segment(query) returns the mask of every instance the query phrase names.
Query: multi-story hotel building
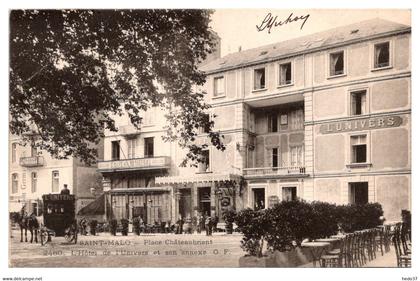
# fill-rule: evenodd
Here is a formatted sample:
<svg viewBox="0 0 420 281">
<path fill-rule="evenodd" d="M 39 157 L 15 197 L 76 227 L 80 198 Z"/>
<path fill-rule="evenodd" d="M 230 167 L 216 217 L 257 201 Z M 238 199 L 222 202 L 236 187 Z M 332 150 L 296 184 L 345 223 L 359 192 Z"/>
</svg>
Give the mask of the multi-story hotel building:
<svg viewBox="0 0 420 281">
<path fill-rule="evenodd" d="M 411 209 L 411 58 L 410 53 L 411 27 L 379 19 L 374 19 L 294 39 L 235 53 L 211 60 L 200 68 L 208 75 L 204 86 L 207 102 L 212 105 L 211 112 L 216 114 L 215 127 L 224 135 L 225 151 L 219 151 L 210 145 L 205 155 L 206 161 L 197 168 L 179 166 L 186 153 L 174 143 L 164 143 L 161 139 L 165 122 L 161 110 L 154 109 L 144 114 L 144 124 L 140 130 L 135 130 L 125 116 L 118 118 L 119 133 L 107 133 L 104 143 L 104 161 L 97 165 L 102 175 L 107 204 L 107 216 L 116 218 L 142 216 L 150 223 L 169 220 L 173 222 L 180 217 L 196 216 L 199 212 L 221 216 L 222 210 L 230 206 L 237 208 L 265 208 L 281 200 L 317 200 L 340 204 L 379 202 L 383 207 L 387 220 L 399 219 L 401 209 Z M 199 143 L 209 142 L 204 132 L 198 138 Z"/>
<path fill-rule="evenodd" d="M 75 158 L 63 159 L 59 160 L 51 157 L 50 154 L 44 151 L 40 151 L 28 144 L 24 147 L 21 137 L 10 135 L 9 140 L 10 153 L 9 154 L 9 171 L 10 175 L 9 186 L 9 211 L 19 211 L 24 205 L 26 210 L 29 214 L 33 212 L 38 215 L 42 215 L 42 195 L 52 193 L 59 193 L 63 188 L 64 184 L 66 184 L 71 193 L 76 195 L 76 212 L 94 200 L 95 198 L 91 191 L 101 189 L 101 177 L 98 175 L 96 166 L 87 166 Z"/>
</svg>

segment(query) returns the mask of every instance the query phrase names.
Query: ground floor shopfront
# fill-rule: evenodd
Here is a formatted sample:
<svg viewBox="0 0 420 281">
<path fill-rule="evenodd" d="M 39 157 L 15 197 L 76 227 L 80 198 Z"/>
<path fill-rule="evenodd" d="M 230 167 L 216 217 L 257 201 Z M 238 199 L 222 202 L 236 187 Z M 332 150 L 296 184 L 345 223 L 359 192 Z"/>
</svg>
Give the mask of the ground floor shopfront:
<svg viewBox="0 0 420 281">
<path fill-rule="evenodd" d="M 136 217 L 140 217 L 149 224 L 168 222 L 174 223 L 181 218 L 185 219 L 188 218 L 198 217 L 199 215 L 216 216 L 222 220 L 222 214 L 225 209 L 231 208 L 240 210 L 244 208 L 243 200 L 241 199 L 243 190 L 240 176 L 232 175 L 220 175 L 209 173 L 204 173 L 188 177 L 150 177 L 150 180 L 146 180 L 140 175 L 137 179 L 133 176 L 125 176 L 125 182 L 128 177 L 131 182 L 153 182 L 153 186 L 144 186 L 136 187 L 124 182 L 120 176 L 108 176 L 104 181 L 104 187 L 106 204 L 105 217 L 108 219 L 115 219 L 119 220 L 125 218 L 131 221 Z"/>
<path fill-rule="evenodd" d="M 382 205 L 386 221 L 397 221 L 401 219 L 401 210 L 411 210 L 411 173 L 408 171 L 404 173 L 388 173 L 390 172 L 341 174 L 325 176 L 318 175 L 314 176 L 308 175 L 302 175 L 294 177 L 284 177 L 249 178 L 245 180 L 244 202 L 244 206 L 256 209 L 268 208 L 281 201 L 287 201 L 301 199 L 308 201 L 320 201 L 327 202 L 339 205 L 372 203 L 376 202 Z"/>
<path fill-rule="evenodd" d="M 246 208 L 259 209 L 268 208 L 281 201 L 286 201 L 302 199 L 308 201 L 322 201 L 337 204 L 360 204 L 377 202 L 381 204 L 384 211 L 385 218 L 389 221 L 399 220 L 402 209 L 411 210 L 411 173 L 381 173 L 371 174 L 367 173 L 329 176 L 312 176 L 307 174 L 273 177 L 244 177 L 237 175 L 225 175 L 209 173 L 203 173 L 188 177 L 178 176 L 172 177 L 166 176 L 154 178 L 154 186 L 113 188 L 107 189 L 105 198 L 107 207 L 106 214 L 107 219 L 114 218 L 118 220 L 127 217 L 130 221 L 135 217 L 141 217 L 149 224 L 169 221 L 173 223 L 182 218 L 192 218 L 201 215 L 217 216 L 223 222 L 222 217 L 223 211 L 229 208 L 239 210 Z"/>
</svg>

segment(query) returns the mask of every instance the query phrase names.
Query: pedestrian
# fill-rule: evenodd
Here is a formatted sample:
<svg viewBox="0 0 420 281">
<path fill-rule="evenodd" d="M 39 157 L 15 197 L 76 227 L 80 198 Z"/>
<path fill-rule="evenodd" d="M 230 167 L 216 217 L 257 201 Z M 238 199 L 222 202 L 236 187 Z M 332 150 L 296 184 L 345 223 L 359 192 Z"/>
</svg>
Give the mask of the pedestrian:
<svg viewBox="0 0 420 281">
<path fill-rule="evenodd" d="M 213 232 L 217 232 L 217 225 L 219 221 L 219 218 L 216 214 L 213 218 L 212 216 L 212 222 Z"/>
<path fill-rule="evenodd" d="M 185 234 L 191 234 L 192 232 L 192 221 L 190 217 L 188 216 L 185 221 L 184 225 L 183 226 L 183 230 Z"/>
<path fill-rule="evenodd" d="M 212 220 L 210 216 L 207 216 L 205 220 L 205 224 L 206 234 L 207 236 L 211 236 L 212 234 Z"/>
<path fill-rule="evenodd" d="M 182 217 L 179 217 L 179 218 L 176 223 L 176 234 L 182 234 Z"/>
<path fill-rule="evenodd" d="M 200 213 L 198 218 L 197 225 L 197 233 L 200 234 L 201 234 L 202 227 L 204 222 L 204 219 L 201 213 Z"/>
</svg>

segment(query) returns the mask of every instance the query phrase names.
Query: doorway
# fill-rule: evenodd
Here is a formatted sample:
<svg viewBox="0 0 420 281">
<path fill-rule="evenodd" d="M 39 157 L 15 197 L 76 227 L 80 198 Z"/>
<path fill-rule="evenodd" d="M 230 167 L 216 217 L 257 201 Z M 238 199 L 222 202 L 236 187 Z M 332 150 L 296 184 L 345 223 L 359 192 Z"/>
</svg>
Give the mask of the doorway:
<svg viewBox="0 0 420 281">
<path fill-rule="evenodd" d="M 265 188 L 254 188 L 253 191 L 254 206 L 254 210 L 258 210 L 266 208 L 265 207 Z"/>
<path fill-rule="evenodd" d="M 203 187 L 205 188 L 200 188 L 198 189 L 199 203 L 199 212 L 203 215 L 210 215 L 211 213 L 211 188 L 209 187 Z"/>
<path fill-rule="evenodd" d="M 180 189 L 181 194 L 179 202 L 179 215 L 183 218 L 192 217 L 191 207 L 191 189 Z"/>
</svg>

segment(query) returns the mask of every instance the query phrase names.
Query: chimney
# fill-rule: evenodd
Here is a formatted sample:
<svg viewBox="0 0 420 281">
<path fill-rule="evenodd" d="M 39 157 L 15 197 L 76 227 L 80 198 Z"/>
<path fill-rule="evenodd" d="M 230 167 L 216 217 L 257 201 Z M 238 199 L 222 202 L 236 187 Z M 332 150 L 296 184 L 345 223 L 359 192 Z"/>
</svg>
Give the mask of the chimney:
<svg viewBox="0 0 420 281">
<path fill-rule="evenodd" d="M 209 62 L 213 60 L 219 59 L 221 56 L 221 39 L 216 32 L 215 32 L 211 30 L 211 33 L 212 39 L 215 44 L 211 53 L 207 55 L 206 59 L 199 64 L 204 65 Z"/>
</svg>

